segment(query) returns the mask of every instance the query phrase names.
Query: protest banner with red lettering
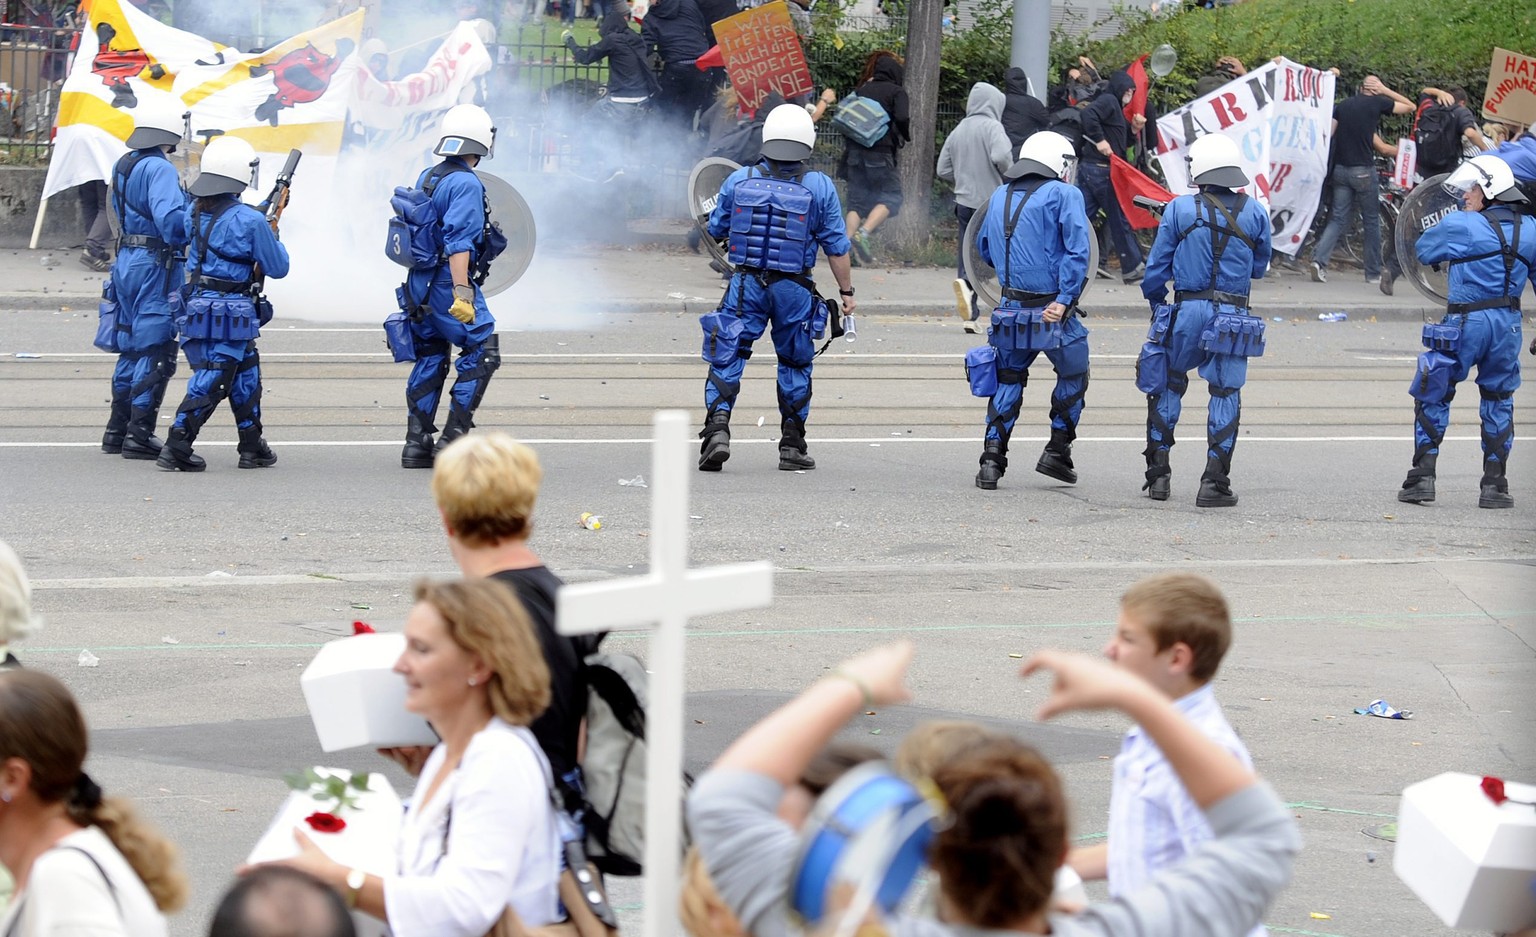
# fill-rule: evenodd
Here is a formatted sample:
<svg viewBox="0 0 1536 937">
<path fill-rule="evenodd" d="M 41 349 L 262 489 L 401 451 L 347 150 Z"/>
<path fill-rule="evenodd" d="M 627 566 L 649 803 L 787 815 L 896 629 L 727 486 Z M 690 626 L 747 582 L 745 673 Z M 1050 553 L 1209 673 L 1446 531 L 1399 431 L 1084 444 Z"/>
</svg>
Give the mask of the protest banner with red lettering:
<svg viewBox="0 0 1536 937">
<path fill-rule="evenodd" d="M 716 22 L 713 26 L 730 78 L 743 108 L 755 111 L 769 91 L 776 90 L 787 99 L 813 92 L 814 87 L 805 58 L 784 0 L 776 0 Z"/>
<path fill-rule="evenodd" d="M 1482 111 L 1484 117 L 1530 126 L 1536 123 L 1536 58 L 1495 47 Z"/>
<path fill-rule="evenodd" d="M 1331 72 L 1314 69 L 1283 58 L 1255 69 L 1187 105 L 1161 117 L 1157 124 L 1157 155 L 1172 193 L 1190 192 L 1186 157 L 1189 144 L 1205 134 L 1221 133 L 1238 143 L 1244 171 L 1253 183 L 1243 190 L 1266 205 L 1271 217 L 1274 250 L 1295 256 L 1310 226 L 1327 178 L 1335 77 Z"/>
</svg>

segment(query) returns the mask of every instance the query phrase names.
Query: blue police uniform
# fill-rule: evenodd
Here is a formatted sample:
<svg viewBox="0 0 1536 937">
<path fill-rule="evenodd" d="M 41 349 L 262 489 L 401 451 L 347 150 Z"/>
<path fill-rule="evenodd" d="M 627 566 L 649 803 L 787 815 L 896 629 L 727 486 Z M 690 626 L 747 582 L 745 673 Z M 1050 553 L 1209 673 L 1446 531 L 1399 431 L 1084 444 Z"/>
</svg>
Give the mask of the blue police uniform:
<svg viewBox="0 0 1536 937">
<path fill-rule="evenodd" d="M 160 406 L 177 362 L 174 321 L 181 304 L 180 288 L 184 274 L 179 254 L 187 244 L 187 201 L 174 167 L 159 146 L 129 152 L 114 167 L 113 208 L 119 219 L 118 251 L 106 289 L 106 300 L 117 304 L 116 343 L 120 351 L 113 373 L 111 411 L 102 450 L 122 453 L 125 458 L 154 460 L 162 444 L 154 436 Z"/>
<path fill-rule="evenodd" d="M 1247 357 L 1262 353 L 1263 320 L 1248 313 L 1249 280 L 1263 278 L 1271 256 L 1271 226 L 1262 203 L 1218 186 L 1203 186 L 1200 194 L 1179 196 L 1166 207 L 1147 265 L 1142 293 L 1153 305 L 1152 327 L 1137 363 L 1137 386 L 1148 398 L 1146 491 L 1157 501 L 1168 498 L 1170 473 L 1168 458 L 1191 368 L 1208 382 L 1207 463 L 1197 501 L 1198 506 L 1230 506 L 1237 500 L 1230 490 L 1229 470 L 1240 418 L 1240 391 L 1247 376 Z M 1175 291 L 1174 305 L 1165 305 L 1170 281 Z"/>
<path fill-rule="evenodd" d="M 811 398 L 815 338 L 825 327 L 826 308 L 813 291 L 811 278 L 819 247 L 832 256 L 845 256 L 850 249 L 841 206 L 833 181 L 823 173 L 805 170 L 801 163 L 781 163 L 766 159 L 737 170 L 725 179 L 707 226 L 712 238 L 729 236 L 730 258 L 736 270 L 727 285 L 720 312 L 740 318 L 740 335 L 728 363 L 712 365 L 705 386 L 706 415 L 700 469 L 717 471 L 724 460 L 704 458 L 717 435 L 728 440 L 730 416 L 753 345 L 769 327 L 777 358 L 777 393 L 781 419 L 780 468 L 809 470 L 815 463 L 806 453 L 805 429 Z"/>
<path fill-rule="evenodd" d="M 1030 366 L 1042 351 L 1058 375 L 1050 403 L 1051 438 L 1036 470 L 1071 483 L 1077 479 L 1069 456 L 1089 382 L 1088 333 L 1074 310 L 1088 278 L 1092 231 L 1080 189 L 1058 180 L 1034 175 L 1001 185 L 990 197 L 978 239 L 979 255 L 997 270 L 1004 300 L 992 314 L 988 345 L 996 350 L 996 389 L 990 398 L 978 487 L 993 488 L 1006 469 L 1008 443 L 1019 413 Z M 1056 325 L 1045 323 L 1038 316 L 1052 302 L 1067 306 L 1067 316 Z"/>
<path fill-rule="evenodd" d="M 468 252 L 471 272 L 475 270 L 485 246 L 482 239 L 489 223 L 484 185 L 462 157 L 446 157 L 430 197 L 439 222 L 444 253 L 436 266 L 410 271 L 403 294 L 416 360 L 407 382 L 408 434 L 402 464 L 409 468 L 432 466 L 433 453 L 474 427 L 472 416 L 483 398 L 491 376 L 500 366 L 499 344 L 495 332 L 495 321 L 488 309 L 477 278 L 473 278 L 475 319 L 464 325 L 448 312 L 454 301 L 452 276 L 448 256 Z M 435 420 L 453 346 L 461 349 L 454 365 L 457 373 L 451 392 L 450 412 L 441 437 L 434 444 Z M 416 184 L 420 189 L 437 167 L 422 171 Z"/>
<path fill-rule="evenodd" d="M 227 397 L 237 425 L 241 468 L 264 467 L 277 461 L 262 439 L 260 402 L 262 393 L 256 338 L 272 314 L 270 304 L 253 294 L 253 266 L 259 264 L 264 277 L 283 278 L 290 267 L 289 254 L 274 234 L 262 212 L 239 201 L 236 195 L 225 194 L 203 199 L 189 222 L 188 279 L 185 304 L 178 324 L 182 349 L 193 372 L 158 464 L 165 469 L 201 471 L 202 461 L 191 454 L 192 444 L 219 403 Z"/>
<path fill-rule="evenodd" d="M 1536 264 L 1536 219 L 1497 202 L 1483 212 L 1460 211 L 1448 215 L 1419 236 L 1415 250 L 1421 264 L 1449 264 L 1448 313 L 1439 325 L 1425 326 L 1424 343 L 1431 349 L 1422 356 L 1410 391 L 1415 398 L 1415 450 L 1412 467 L 1399 495 L 1401 500 L 1423 504 L 1434 500 L 1435 461 L 1449 421 L 1449 409 L 1457 387 L 1476 365 L 1483 458 L 1481 507 L 1509 507 L 1514 503 L 1508 494 L 1506 468 L 1513 442 L 1513 393 L 1521 384 L 1518 355 L 1523 341 L 1519 298 Z"/>
</svg>

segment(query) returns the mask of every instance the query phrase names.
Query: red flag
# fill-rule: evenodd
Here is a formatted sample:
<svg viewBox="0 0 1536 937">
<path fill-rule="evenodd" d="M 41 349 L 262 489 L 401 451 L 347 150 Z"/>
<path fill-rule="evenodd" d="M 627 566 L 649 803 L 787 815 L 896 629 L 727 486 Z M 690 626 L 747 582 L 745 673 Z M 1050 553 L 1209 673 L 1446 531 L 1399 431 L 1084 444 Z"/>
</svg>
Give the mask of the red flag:
<svg viewBox="0 0 1536 937">
<path fill-rule="evenodd" d="M 711 68 L 724 68 L 725 64 L 722 51 L 720 45 L 714 45 L 706 53 L 698 57 L 695 63 L 696 68 L 703 72 Z"/>
<path fill-rule="evenodd" d="M 1134 92 L 1131 102 L 1122 109 L 1127 122 L 1131 122 L 1136 115 L 1145 116 L 1145 109 L 1148 95 L 1149 83 L 1144 66 L 1147 56 L 1145 54 L 1132 62 L 1125 70 L 1134 83 Z"/>
<path fill-rule="evenodd" d="M 1145 196 L 1166 204 L 1175 198 L 1172 193 L 1117 155 L 1112 154 L 1110 158 L 1111 168 L 1111 183 L 1118 201 L 1131 226 L 1136 229 L 1156 228 L 1159 223 L 1158 219 L 1132 202 L 1133 196 Z"/>
</svg>

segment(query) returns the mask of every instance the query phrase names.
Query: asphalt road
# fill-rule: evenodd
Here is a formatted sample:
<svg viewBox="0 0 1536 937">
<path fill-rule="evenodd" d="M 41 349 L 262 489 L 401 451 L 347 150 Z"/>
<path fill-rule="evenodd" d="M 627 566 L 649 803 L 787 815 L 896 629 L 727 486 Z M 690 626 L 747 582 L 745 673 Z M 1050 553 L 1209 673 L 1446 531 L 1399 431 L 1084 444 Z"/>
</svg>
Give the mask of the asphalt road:
<svg viewBox="0 0 1536 937">
<path fill-rule="evenodd" d="M 744 726 L 851 652 L 902 634 L 919 643 L 912 706 L 863 718 L 848 732 L 885 748 L 913 721 L 936 714 L 978 716 L 1032 738 L 1061 766 L 1075 804 L 1074 833 L 1090 841 L 1105 829 L 1111 758 L 1125 724 L 1113 715 L 1079 715 L 1042 727 L 1029 718 L 1044 690 L 1015 679 L 1016 657 L 1050 645 L 1097 651 L 1109 635 L 1119 593 L 1138 576 L 1169 567 L 1209 572 L 1229 591 L 1238 631 L 1216 691 L 1266 776 L 1294 808 L 1307 840 L 1294 883 L 1266 918 L 1275 933 L 1408 937 L 1445 931 L 1391 874 L 1392 845 L 1362 833 L 1392 821 L 1403 786 L 1449 769 L 1530 780 L 1536 773 L 1536 491 L 1528 389 L 1518 392 L 1513 511 L 1477 510 L 1476 392 L 1457 397 L 1435 506 L 1400 505 L 1394 497 L 1411 453 L 1408 382 L 1419 329 L 1411 323 L 1271 321 L 1270 353 L 1252 364 L 1233 476 L 1242 504 L 1231 510 L 1195 509 L 1206 389 L 1195 380 L 1174 461 L 1174 499 L 1157 505 L 1141 496 L 1144 399 L 1131 384 L 1142 327 L 1125 320 L 1089 320 L 1095 359 L 1076 459 L 1082 481 L 1067 487 L 1029 471 L 1045 434 L 1049 367 L 1038 365 L 1007 476 L 996 493 L 973 488 L 984 407 L 967 393 L 959 358 L 970 342 L 953 321 L 907 316 L 862 320 L 856 344 L 836 343 L 818 363 L 810 432 L 816 472 L 778 473 L 772 355 L 765 341 L 750 365 L 737 414 L 735 455 L 721 476 L 692 476 L 691 559 L 697 565 L 767 558 L 778 568 L 772 609 L 694 621 L 688 648 L 688 764 L 701 768 Z M 94 730 L 92 770 L 111 792 L 130 795 L 183 846 L 196 892 L 172 933 L 204 934 L 210 907 L 285 795 L 279 774 L 307 764 L 381 768 L 371 755 L 322 756 L 307 718 L 297 677 L 320 645 L 361 617 L 383 628 L 400 626 L 414 577 L 452 573 L 423 473 L 398 469 L 406 366 L 389 363 L 376 327 L 327 324 L 270 329 L 262 341 L 266 433 L 281 461 L 269 471 L 236 471 L 232 421 L 222 408 L 198 443 L 210 466 L 200 477 L 167 473 L 98 452 L 111 359 L 88 349 L 93 322 L 82 313 L 0 311 L 0 534 L 25 557 L 47 628 L 17 650 L 26 663 L 60 675 L 82 699 Z M 546 469 L 533 544 L 555 570 L 581 581 L 633 574 L 646 564 L 649 490 L 618 482 L 649 474 L 648 424 L 655 408 L 684 407 L 700 419 L 703 373 L 694 320 L 676 314 L 593 315 L 565 331 L 509 333 L 479 421 L 535 443 Z M 1416 714 L 1411 722 L 1358 717 L 1351 710 L 1379 697 Z M 614 898 L 637 923 L 638 886 L 619 882 Z M 603 515 L 602 531 L 579 528 L 581 511 Z M 644 652 L 643 638 L 616 636 L 614 646 Z M 94 669 L 76 664 L 83 648 L 101 659 Z"/>
</svg>

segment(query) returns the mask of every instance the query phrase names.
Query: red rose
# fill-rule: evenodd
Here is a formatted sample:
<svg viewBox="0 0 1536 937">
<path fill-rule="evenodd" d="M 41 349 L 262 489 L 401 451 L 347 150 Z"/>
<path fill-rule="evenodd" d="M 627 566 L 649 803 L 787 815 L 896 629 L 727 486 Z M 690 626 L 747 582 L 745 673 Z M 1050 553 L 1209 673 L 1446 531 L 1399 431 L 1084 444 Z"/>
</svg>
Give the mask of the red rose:
<svg viewBox="0 0 1536 937">
<path fill-rule="evenodd" d="M 361 621 L 353 621 L 353 635 L 370 634 L 376 633 L 375 629 L 370 625 Z"/>
<path fill-rule="evenodd" d="M 305 818 L 305 822 L 316 832 L 325 833 L 339 833 L 347 827 L 346 821 L 330 813 L 322 812 L 315 812 Z"/>
<path fill-rule="evenodd" d="M 1505 793 L 1504 780 L 1486 775 L 1481 782 L 1481 787 L 1484 793 L 1497 805 L 1501 805 L 1508 799 Z"/>
</svg>

